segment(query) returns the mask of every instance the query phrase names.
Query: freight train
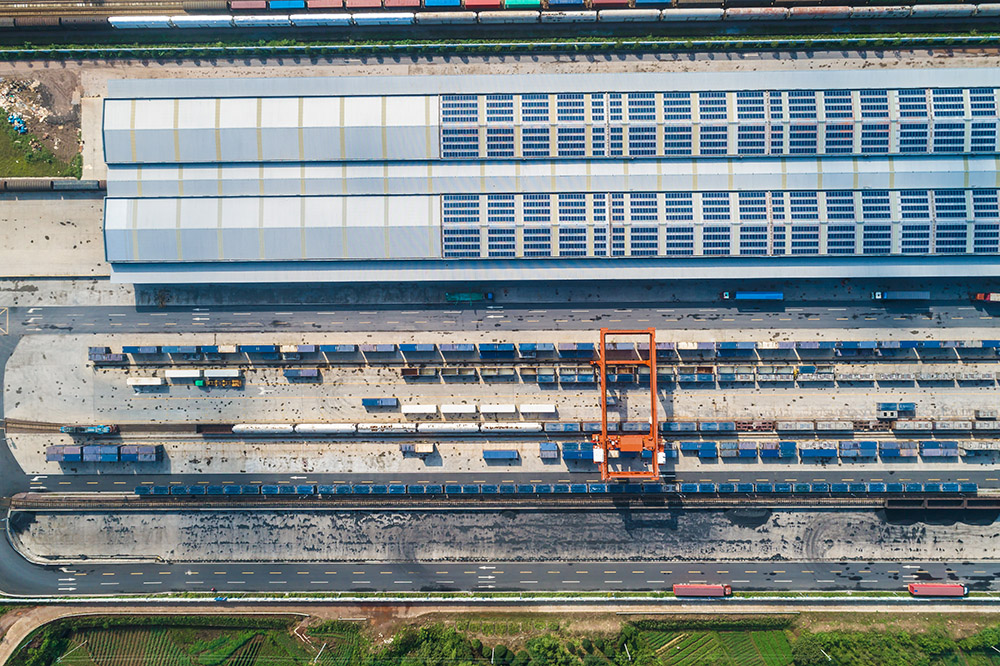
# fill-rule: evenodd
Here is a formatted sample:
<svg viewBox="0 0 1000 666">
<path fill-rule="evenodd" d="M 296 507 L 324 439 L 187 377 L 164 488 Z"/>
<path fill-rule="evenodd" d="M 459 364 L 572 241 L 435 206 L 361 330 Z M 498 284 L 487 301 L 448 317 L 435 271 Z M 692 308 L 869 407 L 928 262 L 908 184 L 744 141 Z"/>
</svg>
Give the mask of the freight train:
<svg viewBox="0 0 1000 666">
<path fill-rule="evenodd" d="M 635 483 L 590 483 L 462 484 L 339 484 L 335 485 L 289 484 L 163 485 L 143 485 L 134 488 L 134 493 L 141 496 L 246 495 L 316 496 L 413 495 L 475 496 L 480 495 L 524 496 L 529 495 L 693 495 L 703 496 L 800 495 L 841 497 L 867 495 L 889 496 L 900 495 L 968 496 L 978 494 L 977 483 L 780 483 Z"/>
<path fill-rule="evenodd" d="M 266 4 L 264 0 L 231 0 L 229 7 L 223 2 L 218 11 L 231 13 L 207 14 L 116 16 L 50 16 L 0 17 L 0 30 L 20 28 L 117 29 L 261 29 L 427 25 L 575 24 L 686 23 L 773 21 L 982 19 L 995 21 L 1000 15 L 1000 3 L 915 4 L 911 5 L 816 5 L 808 0 L 773 0 L 774 6 L 763 6 L 770 0 L 726 0 L 654 2 L 647 0 L 474 0 L 342 0 L 276 0 L 250 14 L 246 3 Z M 279 2 L 295 3 L 294 10 L 302 13 L 276 13 Z M 347 9 L 341 12 L 332 12 L 328 9 Z"/>
</svg>

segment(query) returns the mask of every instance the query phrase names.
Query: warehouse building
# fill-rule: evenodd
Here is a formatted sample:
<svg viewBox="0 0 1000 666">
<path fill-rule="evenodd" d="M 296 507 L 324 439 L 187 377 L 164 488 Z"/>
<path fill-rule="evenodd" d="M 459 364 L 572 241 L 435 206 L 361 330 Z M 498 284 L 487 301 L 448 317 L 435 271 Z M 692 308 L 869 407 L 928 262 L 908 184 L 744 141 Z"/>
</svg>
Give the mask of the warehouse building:
<svg viewBox="0 0 1000 666">
<path fill-rule="evenodd" d="M 938 275 L 995 275 L 1000 251 L 998 89 L 991 69 L 863 71 L 374 77 L 111 81 L 104 111 L 104 148 L 109 171 L 104 240 L 116 280 L 139 282 L 560 279 Z"/>
</svg>

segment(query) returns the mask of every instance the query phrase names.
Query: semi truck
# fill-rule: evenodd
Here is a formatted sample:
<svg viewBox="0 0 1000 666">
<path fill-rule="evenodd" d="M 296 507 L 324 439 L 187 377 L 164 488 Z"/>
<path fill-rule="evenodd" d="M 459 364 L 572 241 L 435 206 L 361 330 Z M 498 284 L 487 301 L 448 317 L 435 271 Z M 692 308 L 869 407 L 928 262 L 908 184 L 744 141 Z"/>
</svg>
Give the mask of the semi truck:
<svg viewBox="0 0 1000 666">
<path fill-rule="evenodd" d="M 732 595 L 732 589 L 730 585 L 726 584 L 675 584 L 673 587 L 673 592 L 676 597 L 725 597 Z"/>
<path fill-rule="evenodd" d="M 493 292 L 449 292 L 444 295 L 447 302 L 458 303 L 468 303 L 486 301 L 492 301 L 494 297 Z"/>
<path fill-rule="evenodd" d="M 968 586 L 961 584 L 922 583 L 908 583 L 908 590 L 911 595 L 918 597 L 965 597 L 968 593 Z"/>
<path fill-rule="evenodd" d="M 783 301 L 783 292 L 753 292 L 749 291 L 745 292 L 732 292 L 726 291 L 721 294 L 722 300 L 751 301 Z"/>
<path fill-rule="evenodd" d="M 978 293 L 974 294 L 973 300 L 977 301 L 990 302 L 1000 302 L 1000 293 L 994 292 L 987 292 L 985 293 Z"/>
<path fill-rule="evenodd" d="M 930 300 L 930 292 L 926 291 L 873 291 L 871 295 L 872 300 Z"/>
</svg>

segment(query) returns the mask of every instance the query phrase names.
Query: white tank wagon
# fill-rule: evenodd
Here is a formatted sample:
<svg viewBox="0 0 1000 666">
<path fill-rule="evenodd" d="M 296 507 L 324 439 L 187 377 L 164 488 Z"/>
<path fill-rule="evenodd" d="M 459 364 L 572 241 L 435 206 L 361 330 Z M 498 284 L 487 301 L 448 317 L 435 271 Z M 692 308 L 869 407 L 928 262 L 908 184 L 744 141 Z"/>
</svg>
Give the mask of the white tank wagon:
<svg viewBox="0 0 1000 666">
<path fill-rule="evenodd" d="M 535 422 L 517 422 L 515 423 L 483 423 L 480 427 L 480 432 L 511 433 L 534 433 L 543 431 L 543 424 Z"/>
<path fill-rule="evenodd" d="M 417 426 L 418 433 L 451 434 L 459 434 L 480 433 L 480 424 L 476 423 L 422 423 Z"/>
<path fill-rule="evenodd" d="M 406 422 L 402 423 L 361 423 L 357 424 L 357 433 L 371 434 L 392 435 L 413 434 L 417 432 L 417 424 L 412 422 Z"/>
<path fill-rule="evenodd" d="M 252 435 L 256 436 L 271 435 L 289 435 L 294 434 L 295 430 L 294 426 L 290 424 L 235 424 L 232 429 L 233 434 Z"/>
<path fill-rule="evenodd" d="M 356 424 L 348 423 L 333 423 L 329 424 L 299 424 L 294 426 L 295 433 L 303 435 L 340 435 L 355 434 L 357 430 Z"/>
</svg>

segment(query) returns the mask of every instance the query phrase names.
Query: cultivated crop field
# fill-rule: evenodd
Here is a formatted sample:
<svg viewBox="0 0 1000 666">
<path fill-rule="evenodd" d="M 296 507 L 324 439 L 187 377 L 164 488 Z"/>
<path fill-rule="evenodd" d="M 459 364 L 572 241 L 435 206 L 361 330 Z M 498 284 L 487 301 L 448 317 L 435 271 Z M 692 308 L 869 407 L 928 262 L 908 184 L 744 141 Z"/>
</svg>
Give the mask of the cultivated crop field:
<svg viewBox="0 0 1000 666">
<path fill-rule="evenodd" d="M 743 666 L 787 666 L 793 663 L 791 649 L 784 631 L 728 631 L 716 632 L 694 631 L 645 631 L 640 634 L 640 640 L 653 651 L 658 663 L 667 666 L 694 666 L 698 665 Z"/>
<path fill-rule="evenodd" d="M 279 632 L 253 629 L 238 631 L 226 629 L 175 627 L 163 628 L 132 627 L 115 629 L 92 628 L 75 632 L 70 639 L 70 647 L 58 662 L 67 666 L 263 666 L 271 664 L 303 664 L 312 661 L 315 655 L 308 653 L 307 649 Z M 336 660 L 334 649 L 329 656 L 323 654 L 320 662 L 326 666 L 339 666 L 345 662 Z"/>
</svg>

